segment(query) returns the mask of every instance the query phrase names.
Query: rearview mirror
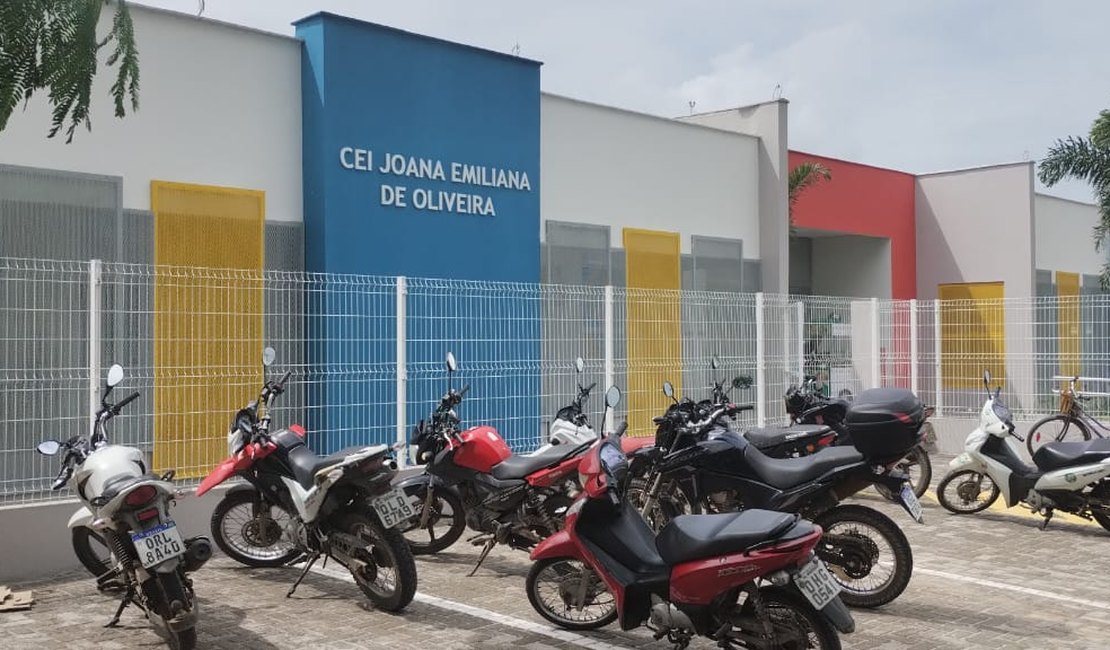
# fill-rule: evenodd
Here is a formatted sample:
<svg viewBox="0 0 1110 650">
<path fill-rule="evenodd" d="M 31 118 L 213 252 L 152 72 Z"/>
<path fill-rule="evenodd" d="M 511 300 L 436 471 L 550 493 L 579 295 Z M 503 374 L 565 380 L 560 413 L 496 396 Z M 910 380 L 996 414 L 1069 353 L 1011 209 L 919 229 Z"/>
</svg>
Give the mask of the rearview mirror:
<svg viewBox="0 0 1110 650">
<path fill-rule="evenodd" d="M 37 447 L 37 451 L 41 454 L 48 456 L 51 456 L 57 454 L 61 446 L 59 442 L 54 440 L 48 440 L 40 443 Z"/>
<path fill-rule="evenodd" d="M 732 387 L 738 389 L 743 389 L 750 388 L 753 384 L 753 379 L 749 376 L 735 376 L 732 381 Z"/>
<path fill-rule="evenodd" d="M 118 364 L 114 364 L 109 369 L 107 377 L 107 384 L 109 387 L 113 387 L 119 384 L 124 379 L 124 369 Z"/>
<path fill-rule="evenodd" d="M 452 352 L 448 352 L 446 358 L 446 365 L 448 372 L 454 373 L 453 372 L 457 371 L 457 362 L 455 357 Z"/>
<path fill-rule="evenodd" d="M 719 368 L 720 364 L 718 355 L 713 355 L 710 362 L 711 368 L 715 370 Z"/>
<path fill-rule="evenodd" d="M 984 371 L 983 380 L 985 385 L 989 386 L 992 376 L 989 370 L 989 369 Z"/>
<path fill-rule="evenodd" d="M 262 358 L 262 362 L 264 367 L 268 367 L 272 365 L 276 358 L 276 351 L 271 347 L 266 347 L 263 351 Z"/>
<path fill-rule="evenodd" d="M 663 385 L 663 394 L 669 398 L 673 398 L 674 394 L 674 387 L 669 381 L 665 381 Z"/>
<path fill-rule="evenodd" d="M 621 391 L 617 386 L 613 385 L 606 391 L 606 405 L 610 408 L 614 408 L 621 402 Z"/>
<path fill-rule="evenodd" d="M 581 357 L 577 357 L 575 361 L 575 367 L 577 373 L 582 373 L 584 370 L 584 362 Z"/>
</svg>

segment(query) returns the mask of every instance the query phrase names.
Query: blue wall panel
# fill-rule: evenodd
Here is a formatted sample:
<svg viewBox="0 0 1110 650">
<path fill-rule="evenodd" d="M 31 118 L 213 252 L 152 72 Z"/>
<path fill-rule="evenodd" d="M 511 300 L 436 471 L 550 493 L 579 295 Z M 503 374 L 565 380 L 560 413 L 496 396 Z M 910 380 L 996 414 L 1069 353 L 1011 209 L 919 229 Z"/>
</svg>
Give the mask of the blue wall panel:
<svg viewBox="0 0 1110 650">
<path fill-rule="evenodd" d="M 306 271 L 535 284 L 539 278 L 539 63 L 328 14 L 316 14 L 297 23 L 297 36 L 304 40 L 302 79 Z M 416 292 L 410 298 L 407 313 L 411 333 L 426 327 L 426 336 L 411 337 L 407 350 L 411 368 L 439 368 L 445 351 L 453 348 L 465 367 L 489 369 L 474 396 L 502 406 L 492 411 L 482 408 L 483 421 L 531 430 L 538 427 L 539 300 L 516 299 L 509 292 L 473 300 Z M 386 367 L 395 362 L 395 348 L 386 340 L 354 341 L 359 314 L 344 314 L 342 296 L 310 301 L 316 310 L 309 318 L 310 360 L 323 367 Z M 327 407 L 317 425 L 332 433 L 370 426 L 366 437 L 380 437 L 393 428 L 396 408 L 390 404 L 349 408 L 349 395 L 339 379 L 326 378 L 313 398 Z M 410 392 L 410 418 L 427 410 L 429 389 L 415 381 Z M 363 441 L 325 433 L 322 451 Z"/>
</svg>

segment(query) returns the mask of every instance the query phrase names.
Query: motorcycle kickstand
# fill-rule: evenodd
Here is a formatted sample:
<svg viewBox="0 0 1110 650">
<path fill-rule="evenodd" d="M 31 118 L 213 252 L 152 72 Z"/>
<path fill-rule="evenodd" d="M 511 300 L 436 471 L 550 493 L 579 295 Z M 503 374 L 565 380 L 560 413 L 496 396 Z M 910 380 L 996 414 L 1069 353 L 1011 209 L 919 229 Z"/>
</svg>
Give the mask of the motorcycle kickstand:
<svg viewBox="0 0 1110 650">
<path fill-rule="evenodd" d="M 1046 508 L 1043 521 L 1039 527 L 1041 531 L 1044 531 L 1052 518 L 1054 514 L 1054 508 Z"/>
<path fill-rule="evenodd" d="M 119 622 L 123 612 L 128 605 L 134 603 L 135 590 L 134 585 L 128 584 L 126 593 L 121 600 L 119 605 L 113 617 L 104 627 L 106 628 L 115 627 Z M 138 607 L 138 603 L 135 603 Z"/>
<path fill-rule="evenodd" d="M 485 543 L 479 557 L 478 561 L 467 575 L 467 577 L 473 576 L 486 558 L 492 549 L 497 543 L 496 537 L 491 536 Z"/>
<path fill-rule="evenodd" d="M 291 597 L 299 585 L 305 577 L 311 568 L 320 557 L 320 553 L 316 552 L 311 555 L 303 570 L 286 595 L 286 598 Z"/>
</svg>

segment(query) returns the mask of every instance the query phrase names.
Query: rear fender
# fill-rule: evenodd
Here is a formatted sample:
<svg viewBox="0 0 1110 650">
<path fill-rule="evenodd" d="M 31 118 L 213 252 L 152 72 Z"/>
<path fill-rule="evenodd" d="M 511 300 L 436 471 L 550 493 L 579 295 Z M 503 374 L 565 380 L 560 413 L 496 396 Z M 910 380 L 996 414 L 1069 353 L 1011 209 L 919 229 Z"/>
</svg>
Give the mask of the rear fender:
<svg viewBox="0 0 1110 650">
<path fill-rule="evenodd" d="M 71 529 L 82 527 L 86 527 L 93 528 L 92 524 L 94 517 L 90 510 L 86 507 L 82 507 L 72 515 L 67 525 Z"/>
</svg>

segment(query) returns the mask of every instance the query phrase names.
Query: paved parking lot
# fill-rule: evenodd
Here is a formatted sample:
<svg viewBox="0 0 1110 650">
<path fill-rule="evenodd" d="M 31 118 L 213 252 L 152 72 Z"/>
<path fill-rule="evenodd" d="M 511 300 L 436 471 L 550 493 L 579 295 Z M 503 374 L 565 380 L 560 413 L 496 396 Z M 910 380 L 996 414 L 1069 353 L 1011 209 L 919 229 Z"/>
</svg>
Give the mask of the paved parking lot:
<svg viewBox="0 0 1110 650">
<path fill-rule="evenodd" d="M 1097 526 L 1071 523 L 1058 516 L 1046 531 L 1037 530 L 1039 520 L 1026 514 L 991 511 L 969 516 L 950 515 L 928 497 L 924 498 L 926 525 L 915 524 L 904 512 L 877 500 L 866 500 L 903 525 L 915 552 L 915 574 L 905 594 L 879 611 L 856 610 L 857 632 L 843 638 L 845 647 L 878 650 L 1038 648 L 1110 648 L 1110 535 Z M 497 549 L 474 577 L 465 577 L 478 551 L 463 540 L 440 556 L 418 559 L 419 583 L 417 600 L 400 616 L 373 611 L 352 583 L 331 567 L 309 577 L 291 600 L 283 597 L 297 570 L 252 570 L 218 557 L 195 576 L 201 602 L 200 648 L 226 649 L 455 648 L 670 648 L 664 641 L 655 642 L 645 630 L 630 632 L 570 633 L 552 629 L 533 612 L 522 589 L 529 562 L 523 553 Z M 112 597 L 98 594 L 86 576 L 71 574 L 40 584 L 16 586 L 35 589 L 36 603 L 31 611 L 0 614 L 0 649 L 80 648 L 107 649 L 165 647 L 137 613 L 129 610 L 118 629 L 101 628 L 115 610 Z M 709 649 L 714 645 L 699 639 L 690 647 Z M 943 463 L 937 461 L 936 476 L 943 474 Z"/>
</svg>

